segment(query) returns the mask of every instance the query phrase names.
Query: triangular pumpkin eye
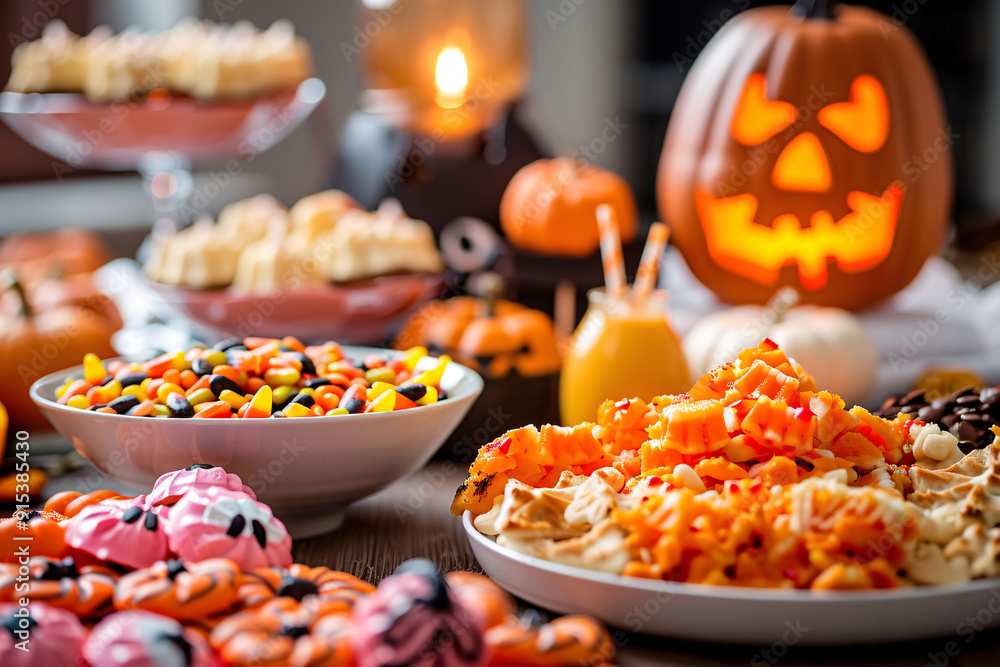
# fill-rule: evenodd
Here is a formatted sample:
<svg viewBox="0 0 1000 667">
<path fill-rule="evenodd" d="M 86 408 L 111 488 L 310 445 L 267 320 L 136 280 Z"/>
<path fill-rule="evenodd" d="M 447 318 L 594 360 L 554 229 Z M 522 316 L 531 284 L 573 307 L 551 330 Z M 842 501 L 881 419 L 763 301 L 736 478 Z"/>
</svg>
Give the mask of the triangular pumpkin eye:
<svg viewBox="0 0 1000 667">
<path fill-rule="evenodd" d="M 822 108 L 818 114 L 818 121 L 851 147 L 861 152 L 870 153 L 879 149 L 885 141 L 889 128 L 889 114 L 887 100 L 882 86 L 873 76 L 861 75 L 854 79 L 851 88 L 851 99 L 846 102 L 836 103 Z"/>
<path fill-rule="evenodd" d="M 769 100 L 766 95 L 766 79 L 762 73 L 754 73 L 746 80 L 731 123 L 731 132 L 734 139 L 742 144 L 750 146 L 762 143 L 793 123 L 797 117 L 794 105 L 785 102 Z"/>
</svg>

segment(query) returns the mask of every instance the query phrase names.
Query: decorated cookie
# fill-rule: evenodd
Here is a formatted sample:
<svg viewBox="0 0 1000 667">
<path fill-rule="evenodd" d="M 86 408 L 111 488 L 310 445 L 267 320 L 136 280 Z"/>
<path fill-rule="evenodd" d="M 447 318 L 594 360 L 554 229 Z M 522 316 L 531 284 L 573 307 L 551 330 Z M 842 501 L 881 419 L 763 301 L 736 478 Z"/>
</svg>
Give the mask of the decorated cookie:
<svg viewBox="0 0 1000 667">
<path fill-rule="evenodd" d="M 602 665 L 614 655 L 614 648 L 610 635 L 605 627 L 594 619 L 584 616 L 564 616 L 547 623 L 535 612 L 529 611 L 519 618 L 511 617 L 507 623 L 489 628 L 485 634 L 486 642 L 493 651 L 492 661 L 498 664 L 536 666 L 561 665 Z"/>
<path fill-rule="evenodd" d="M 122 577 L 114 593 L 114 604 L 117 609 L 142 609 L 183 621 L 195 621 L 204 623 L 213 617 L 232 608 L 237 599 L 236 584 L 240 571 L 236 564 L 228 560 L 219 558 L 193 563 L 185 563 L 178 560 L 161 561 L 149 567 L 134 571 Z"/>
<path fill-rule="evenodd" d="M 105 501 L 86 507 L 70 521 L 66 534 L 66 542 L 73 548 L 91 555 L 101 561 L 115 562 L 133 569 L 147 567 L 158 561 L 167 559 L 169 555 L 164 517 L 167 508 L 157 507 L 144 511 L 141 505 L 146 497 L 141 497 L 127 501 Z"/>
<path fill-rule="evenodd" d="M 202 636 L 191 630 L 186 629 L 177 621 L 160 615 L 140 610 L 129 610 L 114 613 L 104 618 L 93 630 L 82 649 L 82 655 L 92 666 L 109 667 L 217 667 L 217 662 L 210 647 Z"/>
<path fill-rule="evenodd" d="M 152 490 L 146 497 L 146 506 L 173 505 L 190 490 L 196 490 L 206 494 L 222 491 L 241 492 L 256 500 L 256 496 L 250 487 L 245 485 L 236 474 L 226 472 L 223 468 L 206 464 L 196 464 L 187 468 L 164 474 L 155 483 Z"/>
<path fill-rule="evenodd" d="M 72 557 L 56 560 L 45 557 L 32 557 L 27 565 L 29 573 L 26 580 L 19 571 L 16 564 L 0 564 L 0 602 L 17 601 L 21 596 L 29 599 L 32 604 L 40 602 L 53 607 L 64 609 L 85 620 L 99 618 L 113 611 L 112 596 L 120 574 L 110 568 L 99 565 L 77 565 Z"/>
<path fill-rule="evenodd" d="M 300 602 L 312 596 L 324 606 L 324 610 L 349 612 L 359 598 L 374 592 L 375 587 L 351 575 L 324 567 L 310 567 L 300 564 L 294 564 L 287 568 L 261 568 L 246 572 L 240 577 L 239 590 L 240 606 L 247 608 L 255 608 L 276 597 L 290 597 Z"/>
<path fill-rule="evenodd" d="M 77 617 L 69 611 L 38 603 L 23 608 L 19 603 L 2 603 L 0 607 L 0 665 L 7 667 L 70 667 L 76 665 L 79 652 L 87 636 L 85 629 Z M 95 662 L 103 667 L 109 663 Z"/>
<path fill-rule="evenodd" d="M 301 603 L 290 597 L 279 597 L 271 600 L 258 609 L 242 611 L 228 618 L 215 627 L 210 638 L 212 644 L 226 662 L 239 667 L 262 665 L 281 667 L 320 665 L 324 667 L 350 667 L 354 665 L 349 637 L 354 625 L 347 614 L 323 614 L 315 598 Z"/>
<path fill-rule="evenodd" d="M 244 570 L 254 568 L 292 565 L 291 539 L 283 523 L 276 519 L 268 506 L 243 493 L 205 494 L 199 491 L 189 491 L 170 510 L 170 530 L 169 547 L 172 552 L 185 561 L 199 561 L 211 558 L 228 558 Z"/>
<path fill-rule="evenodd" d="M 394 575 L 384 580 L 375 593 L 359 601 L 355 609 L 356 627 L 352 635 L 357 664 L 361 667 L 381 667 L 385 665 L 408 665 L 422 667 L 469 667 L 487 664 L 488 654 L 483 637 L 484 620 L 465 604 L 460 596 L 450 589 L 445 579 L 431 562 L 416 558 L 401 565 Z"/>
<path fill-rule="evenodd" d="M 0 520 L 0 562 L 17 562 L 25 553 L 34 556 L 45 556 L 59 559 L 67 554 L 66 531 L 66 516 L 52 512 L 36 510 Z M 30 541 L 23 539 L 17 538 L 30 538 Z"/>
</svg>

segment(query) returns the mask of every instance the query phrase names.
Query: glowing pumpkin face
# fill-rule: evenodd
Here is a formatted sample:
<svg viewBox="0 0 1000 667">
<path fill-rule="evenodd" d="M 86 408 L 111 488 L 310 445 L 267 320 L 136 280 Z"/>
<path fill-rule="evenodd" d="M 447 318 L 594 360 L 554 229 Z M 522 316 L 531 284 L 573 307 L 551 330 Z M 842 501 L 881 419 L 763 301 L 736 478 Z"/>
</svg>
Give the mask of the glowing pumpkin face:
<svg viewBox="0 0 1000 667">
<path fill-rule="evenodd" d="M 872 10 L 840 5 L 834 18 L 803 18 L 779 6 L 744 11 L 724 27 L 707 46 L 684 83 L 670 125 L 660 167 L 658 190 L 661 213 L 674 229 L 674 239 L 695 275 L 729 302 L 763 302 L 784 284 L 798 288 L 807 302 L 858 309 L 900 290 L 913 278 L 944 237 L 951 194 L 950 154 L 944 118 L 935 83 L 918 45 L 901 27 L 883 35 L 879 26 L 892 21 Z M 935 151 L 934 161 L 910 170 L 907 162 L 926 154 L 928 147 Z"/>
</svg>

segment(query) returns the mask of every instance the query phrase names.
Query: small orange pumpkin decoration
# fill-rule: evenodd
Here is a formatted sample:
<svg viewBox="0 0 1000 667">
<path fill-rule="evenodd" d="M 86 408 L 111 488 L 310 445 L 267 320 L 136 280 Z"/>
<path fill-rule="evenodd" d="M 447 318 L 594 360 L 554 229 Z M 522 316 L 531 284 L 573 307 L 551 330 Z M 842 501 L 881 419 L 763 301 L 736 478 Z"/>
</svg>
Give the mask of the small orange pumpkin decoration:
<svg viewBox="0 0 1000 667">
<path fill-rule="evenodd" d="M 33 510 L 22 516 L 0 519 L 0 562 L 17 562 L 23 552 L 22 548 L 27 548 L 31 556 L 43 556 L 55 559 L 61 559 L 66 556 L 69 548 L 65 540 L 67 517 L 53 512 Z M 31 537 L 31 542 L 16 538 Z"/>
<path fill-rule="evenodd" d="M 567 158 L 538 160 L 520 169 L 510 181 L 501 199 L 500 222 L 507 239 L 517 248 L 537 254 L 576 257 L 588 256 L 597 251 L 599 244 L 596 210 L 599 205 L 608 203 L 616 212 L 623 243 L 631 241 L 638 231 L 638 216 L 635 198 L 627 182 L 619 174 Z"/>
<path fill-rule="evenodd" d="M 442 301 L 431 301 L 416 310 L 403 325 L 393 345 L 397 350 L 422 345 L 433 353 L 443 353 L 491 378 L 505 377 L 513 370 L 523 377 L 534 377 L 557 372 L 562 362 L 556 333 L 551 320 L 546 314 L 497 297 L 502 288 L 502 282 L 497 274 L 484 274 L 482 284 L 486 293 L 484 298 L 462 296 Z"/>
<path fill-rule="evenodd" d="M 15 276 L 9 276 L 8 291 L 3 297 L 14 300 L 15 307 L 0 309 L 0 376 L 6 379 L 0 388 L 0 399 L 9 411 L 12 430 L 49 430 L 48 423 L 30 399 L 28 389 L 34 381 L 45 375 L 79 364 L 86 352 L 93 352 L 103 358 L 117 356 L 110 342 L 111 335 L 118 327 L 118 323 L 109 321 L 93 310 L 74 305 L 60 305 L 38 312 L 30 302 L 23 285 Z"/>
<path fill-rule="evenodd" d="M 794 7 L 769 6 L 743 11 L 718 31 L 696 60 L 681 89 L 669 126 L 658 173 L 657 190 L 660 213 L 673 229 L 673 239 L 695 276 L 727 302 L 763 304 L 781 286 L 795 287 L 807 303 L 857 310 L 890 296 L 908 284 L 942 242 L 947 227 L 952 191 L 950 136 L 937 84 L 922 49 L 908 30 L 872 9 L 816 0 L 799 0 Z"/>
<path fill-rule="evenodd" d="M 94 232 L 82 228 L 68 227 L 49 232 L 39 232 L 17 233 L 7 236 L 0 245 L 0 269 L 9 268 L 17 270 L 27 283 L 57 275 L 67 275 L 92 272 L 111 260 L 112 254 L 106 243 Z"/>
<path fill-rule="evenodd" d="M 119 580 L 114 593 L 114 607 L 120 610 L 131 609 L 141 609 L 163 615 L 180 621 L 209 622 L 217 615 L 233 608 L 237 600 L 237 581 L 241 573 L 240 568 L 232 561 L 220 557 L 193 563 L 174 560 L 157 562 L 151 566 L 128 573 Z"/>
</svg>

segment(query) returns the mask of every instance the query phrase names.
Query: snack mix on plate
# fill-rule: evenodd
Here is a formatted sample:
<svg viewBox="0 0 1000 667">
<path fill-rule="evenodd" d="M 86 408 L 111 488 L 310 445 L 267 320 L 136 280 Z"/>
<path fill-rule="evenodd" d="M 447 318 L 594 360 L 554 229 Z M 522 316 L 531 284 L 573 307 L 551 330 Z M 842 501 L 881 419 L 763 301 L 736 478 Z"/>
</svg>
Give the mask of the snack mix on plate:
<svg viewBox="0 0 1000 667">
<path fill-rule="evenodd" d="M 964 455 L 957 437 L 914 409 L 884 420 L 859 407 L 847 408 L 839 397 L 816 388 L 811 378 L 772 342 L 767 340 L 700 378 L 687 394 L 655 397 L 649 404 L 637 399 L 604 402 L 594 422 L 570 428 L 547 425 L 517 429 L 482 447 L 452 505 L 453 513 L 472 512 L 477 530 L 496 537 L 498 545 L 554 562 L 611 573 L 702 584 L 815 589 L 865 589 L 958 582 L 1000 575 L 1000 431 L 994 426 L 992 444 Z M 964 403 L 991 406 L 991 394 Z"/>
<path fill-rule="evenodd" d="M 21 93 L 80 93 L 97 102 L 131 99 L 158 90 L 205 100 L 243 99 L 257 97 L 293 87 L 313 75 L 312 51 L 304 39 L 295 35 L 294 27 L 287 21 L 278 21 L 263 32 L 244 20 L 230 26 L 187 18 L 162 34 L 146 34 L 130 29 L 114 36 L 106 25 L 82 37 L 71 32 L 58 19 L 47 24 L 40 39 L 19 45 L 12 54 L 12 73 L 5 89 Z"/>
<path fill-rule="evenodd" d="M 470 572 L 441 573 L 428 560 L 407 561 L 377 588 L 347 573 L 292 562 L 290 539 L 283 526 L 239 479 L 221 468 L 202 464 L 160 476 L 149 494 L 129 499 L 104 490 L 85 495 L 66 491 L 50 498 L 41 511 L 0 521 L 0 533 L 11 525 L 16 535 L 32 534 L 32 554 L 26 566 L 19 564 L 13 544 L 0 551 L 0 664 L 9 667 L 49 667 L 67 665 L 142 667 L 174 663 L 203 667 L 269 665 L 276 667 L 376 667 L 385 664 L 470 667 L 513 665 L 605 665 L 615 653 L 607 628 L 588 616 L 567 616 L 546 622 L 533 612 L 519 613 L 513 599 L 487 578 Z M 31 631 L 19 637 L 19 620 L 26 607 Z M 16 647 L 27 637 L 30 652 Z"/>
<path fill-rule="evenodd" d="M 195 346 L 185 352 L 169 352 L 141 364 L 114 360 L 105 364 L 94 354 L 85 355 L 83 378 L 68 377 L 55 393 L 60 404 L 101 413 L 153 417 L 188 418 L 252 418 L 330 416 L 375 412 L 388 412 L 429 405 L 446 398 L 440 384 L 450 357 L 429 357 L 425 348 L 415 347 L 392 359 L 374 354 L 357 363 L 347 359 L 341 346 L 333 342 L 307 347 L 291 336 L 280 340 L 264 338 L 227 339 L 210 348 Z"/>
</svg>

